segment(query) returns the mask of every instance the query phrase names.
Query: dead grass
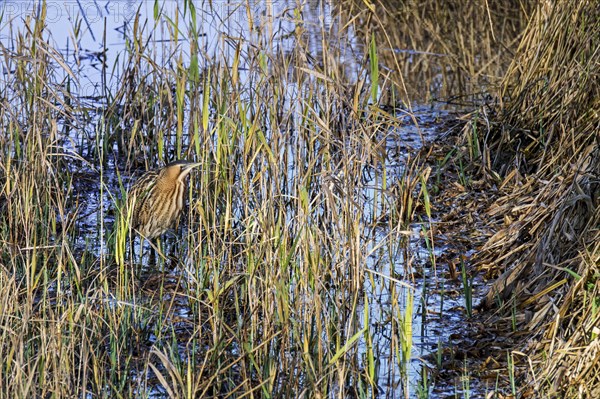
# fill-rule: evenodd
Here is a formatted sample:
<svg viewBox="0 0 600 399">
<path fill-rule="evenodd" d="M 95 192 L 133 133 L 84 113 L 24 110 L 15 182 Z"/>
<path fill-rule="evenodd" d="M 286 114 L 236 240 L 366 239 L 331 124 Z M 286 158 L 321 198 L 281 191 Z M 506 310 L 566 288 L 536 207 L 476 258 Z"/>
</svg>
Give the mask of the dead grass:
<svg viewBox="0 0 600 399">
<path fill-rule="evenodd" d="M 477 160 L 480 171 L 501 190 L 499 197 L 485 212 L 495 232 L 474 259 L 491 276 L 498 276 L 483 303 L 482 308 L 499 307 L 504 315 L 517 311 L 520 315 L 518 326 L 528 344 L 513 349 L 523 352 L 522 395 L 537 397 L 597 397 L 600 391 L 597 350 L 598 262 L 598 226 L 600 222 L 598 207 L 600 151 L 598 145 L 600 82 L 598 45 L 600 41 L 599 10 L 594 2 L 557 1 L 540 4 L 522 38 L 515 58 L 507 74 L 497 113 L 481 113 L 465 127 L 464 143 L 473 143 L 473 131 L 485 131 L 485 139 L 478 140 L 482 150 Z M 498 323 L 501 318 L 492 318 L 489 323 Z"/>
</svg>

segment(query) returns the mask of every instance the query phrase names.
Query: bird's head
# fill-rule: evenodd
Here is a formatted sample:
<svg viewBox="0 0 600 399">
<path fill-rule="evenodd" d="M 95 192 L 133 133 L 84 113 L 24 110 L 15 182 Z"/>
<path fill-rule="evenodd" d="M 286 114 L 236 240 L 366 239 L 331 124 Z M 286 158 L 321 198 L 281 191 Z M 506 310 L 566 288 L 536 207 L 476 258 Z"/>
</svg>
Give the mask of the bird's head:
<svg viewBox="0 0 600 399">
<path fill-rule="evenodd" d="M 179 160 L 168 164 L 163 170 L 163 177 L 169 180 L 173 181 L 182 180 L 190 173 L 192 169 L 202 164 L 198 162 L 192 162 L 185 160 Z"/>
</svg>

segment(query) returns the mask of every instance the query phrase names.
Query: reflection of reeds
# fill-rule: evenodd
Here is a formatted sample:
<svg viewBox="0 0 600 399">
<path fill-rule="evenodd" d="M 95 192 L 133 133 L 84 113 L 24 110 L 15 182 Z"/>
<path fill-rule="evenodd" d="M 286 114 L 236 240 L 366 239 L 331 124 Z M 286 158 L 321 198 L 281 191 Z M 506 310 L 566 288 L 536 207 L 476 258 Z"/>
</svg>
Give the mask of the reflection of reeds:
<svg viewBox="0 0 600 399">
<path fill-rule="evenodd" d="M 48 45 L 43 12 L 15 37 L 14 47 L 2 49 L 6 80 L 0 83 L 6 97 L 0 110 L 2 148 L 0 163 L 3 178 L 0 229 L 0 337 L 1 397 L 44 397 L 51 393 L 58 397 L 140 397 L 163 393 L 172 397 L 216 397 L 253 393 L 264 397 L 374 396 L 381 373 L 395 379 L 395 365 L 407 366 L 412 346 L 412 292 L 403 303 L 404 282 L 379 277 L 400 274 L 397 257 L 416 209 L 422 202 L 430 213 L 426 186 L 428 176 L 417 161 L 406 165 L 402 177 L 387 174 L 387 145 L 396 143 L 404 122 L 372 104 L 365 66 L 358 65 L 354 80 L 337 61 L 340 51 L 325 40 L 318 60 L 310 59 L 303 42 L 308 34 L 298 22 L 297 46 L 287 51 L 276 51 L 272 38 L 253 30 L 252 44 L 239 38 L 225 37 L 222 45 L 234 51 L 209 57 L 201 52 L 196 21 L 188 13 L 173 20 L 157 16 L 160 28 L 172 36 L 170 42 L 154 42 L 140 17 L 132 19 L 125 52 L 102 68 L 104 84 L 93 108 L 75 93 L 80 77 L 68 67 L 70 61 Z M 164 242 L 164 258 L 139 281 L 139 267 L 126 255 L 126 227 L 119 221 L 121 196 L 136 170 L 148 169 L 177 158 L 189 158 L 202 163 L 201 172 L 192 177 L 185 239 Z M 375 285 L 390 295 L 385 299 L 368 296 Z M 376 366 L 383 356 L 392 369 L 381 371 Z M 392 324 L 388 337 L 378 328 Z M 380 51 L 373 41 L 372 56 Z M 381 238 L 374 228 L 386 229 Z M 326 28 L 316 36 L 328 37 Z M 189 13 L 193 3 L 184 1 Z M 378 273 L 367 272 L 366 264 Z"/>
</svg>

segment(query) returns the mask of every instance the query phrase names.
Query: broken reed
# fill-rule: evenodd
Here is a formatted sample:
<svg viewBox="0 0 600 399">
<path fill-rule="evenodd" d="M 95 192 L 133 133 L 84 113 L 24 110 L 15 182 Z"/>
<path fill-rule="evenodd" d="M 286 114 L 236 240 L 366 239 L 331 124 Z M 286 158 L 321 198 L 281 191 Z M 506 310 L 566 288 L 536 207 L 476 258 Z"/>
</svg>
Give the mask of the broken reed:
<svg viewBox="0 0 600 399">
<path fill-rule="evenodd" d="M 398 267 L 389 255 L 400 253 L 403 234 L 419 201 L 418 183 L 425 183 L 416 163 L 407 166 L 398 198 L 390 196 L 393 178 L 385 175 L 387 136 L 401 128 L 402 122 L 373 104 L 369 76 L 376 72 L 359 69 L 353 82 L 347 74 L 334 40 L 321 49 L 324 66 L 308 62 L 306 35 L 327 35 L 326 29 L 310 32 L 298 24 L 293 52 L 273 51 L 272 38 L 255 37 L 266 46 L 247 46 L 242 40 L 224 39 L 212 59 L 201 53 L 193 4 L 185 1 L 178 19 L 164 18 L 156 6 L 155 23 L 171 41 L 154 41 L 142 20 L 133 19 L 126 51 L 111 65 L 104 65 L 98 113 L 75 94 L 80 77 L 68 67 L 68 60 L 48 44 L 43 3 L 37 19 L 27 18 L 25 30 L 14 33 L 14 47 L 2 49 L 7 78 L 3 83 L 1 172 L 3 177 L 0 203 L 6 216 L 0 223 L 0 324 L 1 392 L 8 397 L 58 396 L 147 397 L 158 392 L 171 397 L 207 397 L 250 392 L 266 397 L 373 396 L 382 374 L 407 379 L 405 368 L 410 356 L 411 312 L 401 300 L 403 287 L 367 272 L 365 264 L 384 271 Z M 150 168 L 180 156 L 201 161 L 204 167 L 191 180 L 190 207 L 183 239 L 167 239 L 155 271 L 127 259 L 125 235 L 114 222 L 114 211 L 134 170 Z M 379 370 L 375 358 L 379 338 L 368 318 L 392 320 L 391 335 L 386 342 L 389 369 Z M 375 314 L 365 293 L 370 283 L 386 285 L 393 301 Z M 383 239 L 372 227 L 386 220 Z M 373 41 L 369 48 L 374 55 L 378 48 Z M 143 279 L 134 278 L 142 269 Z"/>
</svg>

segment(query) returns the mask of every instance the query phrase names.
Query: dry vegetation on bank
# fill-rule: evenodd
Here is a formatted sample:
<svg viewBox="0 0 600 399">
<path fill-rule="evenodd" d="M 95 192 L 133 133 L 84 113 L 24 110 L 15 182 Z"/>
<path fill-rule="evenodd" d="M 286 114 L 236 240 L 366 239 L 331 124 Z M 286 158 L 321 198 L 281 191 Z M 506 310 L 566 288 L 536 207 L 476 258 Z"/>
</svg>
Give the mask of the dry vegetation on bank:
<svg viewBox="0 0 600 399">
<path fill-rule="evenodd" d="M 484 309 L 501 308 L 491 316 L 489 311 L 480 316 L 483 321 L 515 337 L 513 349 L 521 396 L 526 397 L 595 398 L 600 396 L 598 336 L 599 332 L 600 220 L 600 52 L 600 10 L 596 2 L 542 2 L 532 15 L 531 20 L 521 39 L 517 53 L 504 78 L 498 104 L 485 112 L 475 112 L 463 131 L 463 143 L 467 149 L 477 147 L 475 162 L 485 181 L 483 185 L 494 197 L 485 205 L 484 225 L 494 233 L 472 260 L 495 281 L 481 305 Z"/>
</svg>

